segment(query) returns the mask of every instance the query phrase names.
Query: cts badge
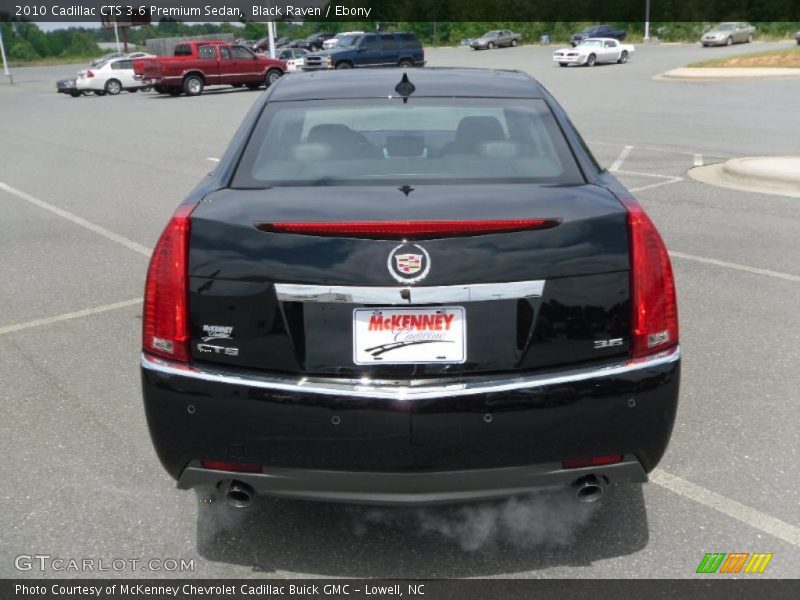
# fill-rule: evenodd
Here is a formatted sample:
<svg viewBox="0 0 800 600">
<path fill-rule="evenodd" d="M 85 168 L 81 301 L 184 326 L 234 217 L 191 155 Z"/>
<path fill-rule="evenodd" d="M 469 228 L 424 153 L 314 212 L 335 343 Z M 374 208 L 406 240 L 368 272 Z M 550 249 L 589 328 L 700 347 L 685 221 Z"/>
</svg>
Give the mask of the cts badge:
<svg viewBox="0 0 800 600">
<path fill-rule="evenodd" d="M 411 283 L 422 280 L 427 276 L 430 269 L 430 257 L 426 250 L 419 245 L 415 244 L 401 244 L 393 249 L 390 253 L 388 258 L 387 265 L 389 271 L 393 278 L 402 283 Z"/>
</svg>

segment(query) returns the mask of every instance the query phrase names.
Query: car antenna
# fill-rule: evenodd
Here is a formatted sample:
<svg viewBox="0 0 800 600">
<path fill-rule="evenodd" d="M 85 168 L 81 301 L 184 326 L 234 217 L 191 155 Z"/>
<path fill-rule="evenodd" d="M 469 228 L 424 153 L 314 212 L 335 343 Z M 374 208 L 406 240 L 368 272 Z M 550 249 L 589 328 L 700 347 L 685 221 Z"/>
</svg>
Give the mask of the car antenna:
<svg viewBox="0 0 800 600">
<path fill-rule="evenodd" d="M 396 85 L 395 90 L 399 95 L 403 97 L 403 102 L 407 103 L 408 98 L 417 88 L 409 81 L 407 73 L 404 72 L 401 81 Z"/>
</svg>

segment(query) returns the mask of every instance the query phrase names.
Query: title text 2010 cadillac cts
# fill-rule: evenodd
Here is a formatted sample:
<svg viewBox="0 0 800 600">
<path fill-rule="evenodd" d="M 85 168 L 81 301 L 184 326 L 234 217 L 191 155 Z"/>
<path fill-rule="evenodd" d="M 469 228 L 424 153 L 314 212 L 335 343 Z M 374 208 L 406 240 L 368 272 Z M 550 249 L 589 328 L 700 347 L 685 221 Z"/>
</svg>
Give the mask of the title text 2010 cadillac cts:
<svg viewBox="0 0 800 600">
<path fill-rule="evenodd" d="M 578 499 L 595 500 L 608 482 L 645 481 L 667 448 L 677 406 L 679 383 L 678 319 L 672 271 L 665 245 L 643 209 L 611 174 L 599 168 L 558 103 L 526 74 L 480 70 L 395 70 L 304 73 L 279 80 L 252 108 L 216 170 L 178 208 L 158 242 L 148 272 L 144 312 L 142 374 L 146 413 L 156 452 L 181 489 L 216 483 L 233 505 L 247 505 L 255 494 L 366 503 L 437 503 L 504 497 L 546 486 L 575 485 Z"/>
</svg>

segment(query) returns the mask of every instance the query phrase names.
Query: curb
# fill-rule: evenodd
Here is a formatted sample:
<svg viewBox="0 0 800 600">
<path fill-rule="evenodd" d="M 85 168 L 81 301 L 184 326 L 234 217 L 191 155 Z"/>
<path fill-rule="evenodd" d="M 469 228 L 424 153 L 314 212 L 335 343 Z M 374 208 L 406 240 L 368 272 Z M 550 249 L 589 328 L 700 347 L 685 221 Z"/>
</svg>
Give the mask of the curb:
<svg viewBox="0 0 800 600">
<path fill-rule="evenodd" d="M 690 177 L 698 181 L 720 187 L 767 194 L 772 194 L 800 198 L 800 156 L 784 156 L 782 157 L 751 157 L 732 159 L 724 163 L 693 168 L 688 173 Z"/>
<path fill-rule="evenodd" d="M 782 79 L 800 77 L 800 68 L 729 68 L 725 67 L 715 68 L 681 67 L 656 75 L 654 79 L 665 80 L 694 81 L 720 81 L 764 79 Z"/>
</svg>

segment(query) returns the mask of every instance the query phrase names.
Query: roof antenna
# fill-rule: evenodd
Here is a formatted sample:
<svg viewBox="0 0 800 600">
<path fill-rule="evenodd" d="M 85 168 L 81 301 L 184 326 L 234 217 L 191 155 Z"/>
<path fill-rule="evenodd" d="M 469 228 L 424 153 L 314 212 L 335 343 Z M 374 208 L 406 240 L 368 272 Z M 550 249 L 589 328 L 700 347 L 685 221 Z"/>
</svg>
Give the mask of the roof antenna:
<svg viewBox="0 0 800 600">
<path fill-rule="evenodd" d="M 404 72 L 401 80 L 394 89 L 399 95 L 403 97 L 404 104 L 407 103 L 408 97 L 416 91 L 416 87 L 409 81 L 407 73 Z"/>
</svg>

